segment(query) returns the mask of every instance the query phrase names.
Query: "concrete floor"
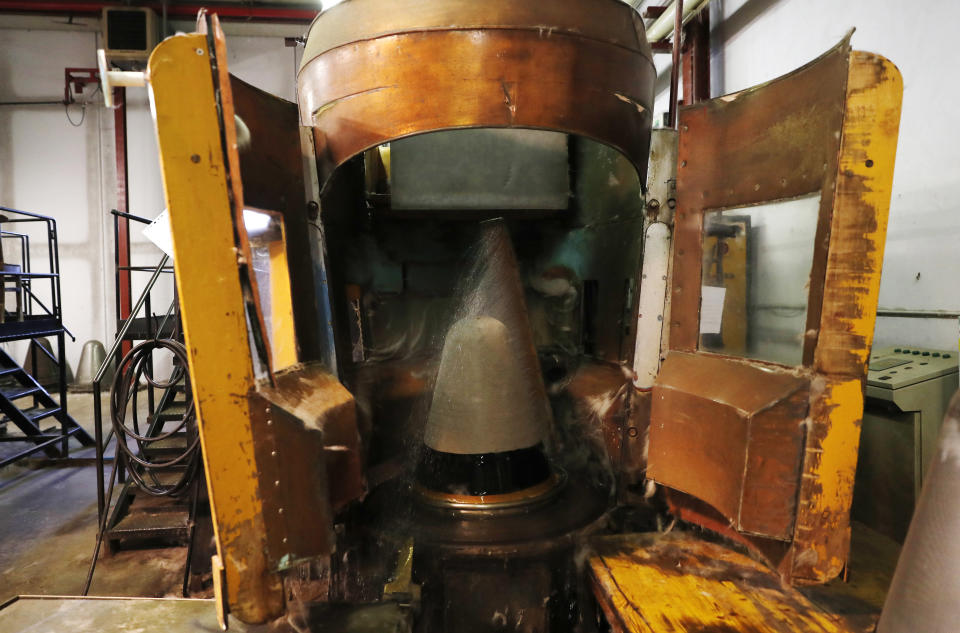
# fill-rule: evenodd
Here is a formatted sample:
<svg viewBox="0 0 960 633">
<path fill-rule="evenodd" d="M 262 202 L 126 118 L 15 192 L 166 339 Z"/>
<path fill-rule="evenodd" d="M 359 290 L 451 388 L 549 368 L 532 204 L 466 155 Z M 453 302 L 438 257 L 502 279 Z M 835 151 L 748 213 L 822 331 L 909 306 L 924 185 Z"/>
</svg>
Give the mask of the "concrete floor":
<svg viewBox="0 0 960 633">
<path fill-rule="evenodd" d="M 87 459 L 51 466 L 39 458 L 24 460 L 0 470 L 0 604 L 16 595 L 36 594 L 53 595 L 79 595 L 82 590 L 95 544 L 97 521 L 96 480 L 93 448 L 79 450 L 77 441 L 71 441 L 71 457 Z M 95 595 L 162 597 L 179 597 L 186 552 L 185 548 L 170 547 L 122 551 L 112 554 L 101 554 L 90 593 Z M 93 435 L 93 394 L 69 394 L 67 411 Z M 23 444 L 2 444 L 4 450 L 14 451 Z M 103 412 L 109 412 L 106 396 L 103 401 Z"/>
</svg>

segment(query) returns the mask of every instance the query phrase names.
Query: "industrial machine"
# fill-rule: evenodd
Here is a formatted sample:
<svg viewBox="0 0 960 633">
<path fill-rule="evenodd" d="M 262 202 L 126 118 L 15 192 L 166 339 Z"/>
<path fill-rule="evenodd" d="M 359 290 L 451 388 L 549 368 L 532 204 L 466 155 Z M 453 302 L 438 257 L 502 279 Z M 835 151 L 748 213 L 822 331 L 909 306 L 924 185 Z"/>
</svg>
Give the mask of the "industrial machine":
<svg viewBox="0 0 960 633">
<path fill-rule="evenodd" d="M 902 543 L 905 538 L 915 504 L 935 452 L 939 429 L 951 397 L 958 389 L 958 355 L 953 350 L 935 350 L 902 345 L 872 351 L 868 370 L 865 408 L 855 493 L 852 508 L 853 517 Z"/>
<path fill-rule="evenodd" d="M 283 618 L 293 627 L 320 629 L 347 610 L 375 610 L 385 630 L 448 631 L 732 630 L 839 631 L 837 620 L 790 587 L 836 578 L 848 562 L 850 510 L 903 87 L 897 69 L 883 57 L 850 50 L 849 37 L 811 64 L 766 85 L 681 109 L 677 129 L 651 133 L 655 70 L 641 20 L 629 5 L 611 0 L 561 0 L 550 3 L 351 0 L 321 13 L 310 29 L 298 77 L 299 105 L 282 101 L 228 75 L 226 43 L 215 16 L 201 16 L 197 33 L 170 37 L 155 48 L 146 75 L 154 108 L 192 385 L 218 548 L 215 583 L 231 615 L 247 623 Z"/>
</svg>

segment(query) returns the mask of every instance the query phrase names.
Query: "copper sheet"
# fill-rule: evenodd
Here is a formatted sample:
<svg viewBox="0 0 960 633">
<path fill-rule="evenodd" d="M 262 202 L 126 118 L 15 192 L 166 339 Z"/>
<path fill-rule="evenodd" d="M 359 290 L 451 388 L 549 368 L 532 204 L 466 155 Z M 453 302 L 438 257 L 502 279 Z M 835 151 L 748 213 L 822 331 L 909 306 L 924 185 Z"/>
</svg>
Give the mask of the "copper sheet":
<svg viewBox="0 0 960 633">
<path fill-rule="evenodd" d="M 816 334 L 819 322 L 826 254 L 844 109 L 849 47 L 847 39 L 819 59 L 781 78 L 741 92 L 680 109 L 679 120 L 679 166 L 677 176 L 677 205 L 671 328 L 671 348 L 691 351 L 698 349 L 703 211 L 740 206 L 821 192 L 821 206 L 810 283 L 807 330 Z M 805 340 L 804 364 L 811 363 L 816 337 Z"/>
<path fill-rule="evenodd" d="M 387 17 L 351 26 L 350 44 L 333 27 L 348 18 L 377 12 L 394 13 L 397 7 L 373 0 L 360 0 L 339 6 L 317 18 L 307 47 L 318 54 L 304 62 L 298 77 L 302 123 L 314 126 L 322 186 L 336 167 L 361 151 L 396 138 L 433 130 L 470 127 L 516 127 L 550 129 L 593 138 L 623 151 L 641 174 L 646 171 L 655 69 L 633 9 L 609 0 L 548 3 L 465 3 L 459 0 L 447 0 L 400 19 L 400 26 L 390 27 Z"/>
<path fill-rule="evenodd" d="M 672 352 L 667 356 L 653 390 L 648 477 L 660 483 L 703 499 L 724 514 L 736 528 L 744 532 L 784 540 L 792 538 L 802 455 L 804 432 L 799 422 L 805 418 L 809 395 L 807 379 L 788 371 L 760 368 L 742 361 L 715 356 Z"/>
</svg>

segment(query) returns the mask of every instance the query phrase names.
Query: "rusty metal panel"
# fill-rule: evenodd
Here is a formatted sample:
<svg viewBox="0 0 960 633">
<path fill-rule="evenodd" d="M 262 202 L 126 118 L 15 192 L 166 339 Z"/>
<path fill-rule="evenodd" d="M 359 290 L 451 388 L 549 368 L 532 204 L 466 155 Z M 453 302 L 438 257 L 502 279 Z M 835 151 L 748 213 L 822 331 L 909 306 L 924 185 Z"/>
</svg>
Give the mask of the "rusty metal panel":
<svg viewBox="0 0 960 633">
<path fill-rule="evenodd" d="M 674 387 L 666 370 L 654 388 L 650 455 L 652 476 L 683 493 L 670 492 L 671 508 L 678 514 L 739 541 L 766 558 L 787 580 L 823 583 L 839 574 L 848 560 L 849 517 L 863 403 L 863 384 L 874 325 L 902 93 L 900 73 L 889 61 L 870 53 L 850 52 L 846 40 L 815 62 L 785 77 L 757 88 L 681 111 L 680 155 L 670 348 L 665 370 L 675 358 L 688 358 L 687 377 L 699 374 L 699 381 L 687 378 L 684 402 L 658 399 Z M 739 427 L 720 428 L 717 404 L 726 401 L 717 389 L 736 389 L 730 371 L 717 367 L 717 356 L 690 352 L 697 348 L 701 270 L 702 218 L 705 210 L 764 202 L 816 191 L 820 192 L 820 210 L 811 280 L 803 364 L 791 372 L 810 385 L 780 402 L 780 411 L 763 412 L 744 465 L 751 485 L 743 485 L 739 518 L 731 515 L 731 475 L 720 492 L 711 472 L 690 473 L 668 461 L 684 455 L 689 470 L 724 443 L 736 445 L 737 437 L 701 440 L 694 454 L 684 452 L 682 431 L 660 432 L 680 419 L 699 421 L 709 411 L 716 416 L 702 433 L 739 433 Z M 794 480 L 798 440 L 803 449 L 796 505 L 767 483 Z M 759 372 L 785 371 L 757 361 L 737 361 Z M 764 384 L 759 374 L 740 383 L 746 390 Z M 773 518 L 795 515 L 793 529 Z M 764 530 L 750 529 L 755 520 Z"/>
<path fill-rule="evenodd" d="M 283 215 L 297 340 L 301 361 L 315 360 L 321 358 L 317 309 L 310 244 L 310 231 L 314 229 L 308 223 L 307 204 L 297 105 L 253 87 L 232 75 L 230 83 L 235 113 L 245 129 L 239 144 L 239 159 L 244 201 L 247 206 L 279 212 Z"/>
<path fill-rule="evenodd" d="M 672 294 L 671 348 L 691 351 L 698 349 L 702 245 L 703 211 L 790 198 L 821 191 L 821 203 L 813 270 L 811 274 L 807 329 L 815 335 L 806 341 L 804 359 L 809 365 L 819 321 L 825 250 L 828 239 L 843 113 L 850 42 L 846 39 L 836 47 L 813 62 L 785 76 L 756 87 L 681 109 L 679 116 L 679 161 L 677 185 L 676 237 Z"/>
<path fill-rule="evenodd" d="M 875 54 L 856 51 L 852 54 L 849 75 L 847 100 L 830 245 L 823 293 L 824 315 L 819 323 L 820 335 L 815 357 L 815 369 L 820 372 L 864 379 L 873 336 L 901 111 L 903 80 L 898 69 L 888 60 Z"/>
<path fill-rule="evenodd" d="M 365 484 L 362 467 L 361 446 L 357 424 L 356 405 L 353 396 L 327 369 L 318 364 L 308 364 L 277 374 L 277 386 L 261 385 L 257 392 L 274 407 L 284 411 L 302 424 L 304 437 L 313 432 L 320 432 L 323 456 L 315 456 L 326 464 L 327 487 L 323 490 L 329 500 L 329 506 L 335 511 L 364 494 Z M 292 462 L 284 459 L 282 470 L 289 470 L 289 479 L 297 478 L 297 468 L 308 468 L 309 464 Z M 289 445 L 285 441 L 284 451 Z"/>
<path fill-rule="evenodd" d="M 748 362 L 716 356 L 671 352 L 666 359 L 653 390 L 648 477 L 660 483 L 704 500 L 725 515 L 736 528 L 744 532 L 784 540 L 792 536 L 804 435 L 800 421 L 806 416 L 809 380 L 792 372 L 758 367 Z"/>
<path fill-rule="evenodd" d="M 382 1 L 347 2 L 318 17 L 312 28 L 298 80 L 302 123 L 315 126 L 318 163 L 323 186 L 335 168 L 363 150 L 400 137 L 433 130 L 470 127 L 512 127 L 551 129 L 596 139 L 622 151 L 642 175 L 646 171 L 655 69 L 635 10 L 612 0 L 546 3 L 467 3 L 460 0 L 412 4 L 409 16 L 390 2 L 389 12 Z M 350 21 L 379 11 L 396 17 L 390 18 Z"/>
<path fill-rule="evenodd" d="M 333 550 L 332 515 L 327 492 L 328 486 L 322 431 L 308 427 L 298 417 L 255 392 L 250 394 L 250 411 L 257 465 L 257 474 L 262 501 L 266 536 L 266 554 L 271 571 L 284 571 L 305 560 L 329 554 Z"/>
</svg>

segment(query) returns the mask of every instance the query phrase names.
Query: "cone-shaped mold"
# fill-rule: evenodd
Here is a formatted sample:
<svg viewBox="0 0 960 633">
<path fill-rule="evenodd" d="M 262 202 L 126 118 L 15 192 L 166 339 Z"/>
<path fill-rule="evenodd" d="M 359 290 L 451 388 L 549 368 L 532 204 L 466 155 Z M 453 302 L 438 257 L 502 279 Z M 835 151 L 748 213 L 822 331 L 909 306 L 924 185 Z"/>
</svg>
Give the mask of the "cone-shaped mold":
<svg viewBox="0 0 960 633">
<path fill-rule="evenodd" d="M 88 340 L 83 346 L 74 382 L 70 386 L 70 391 L 87 392 L 92 391 L 95 378 L 106 357 L 106 352 L 102 343 L 97 340 Z M 104 389 L 108 389 L 112 382 L 115 368 L 110 363 L 100 384 Z"/>
<path fill-rule="evenodd" d="M 446 333 L 436 382 L 424 432 L 424 446 L 418 470 L 418 483 L 426 490 L 462 497 L 504 495 L 539 487 L 553 481 L 550 467 L 543 451 L 550 425 L 549 407 L 524 302 L 522 284 L 507 230 L 501 220 L 484 224 L 477 256 L 457 319 Z"/>
</svg>

